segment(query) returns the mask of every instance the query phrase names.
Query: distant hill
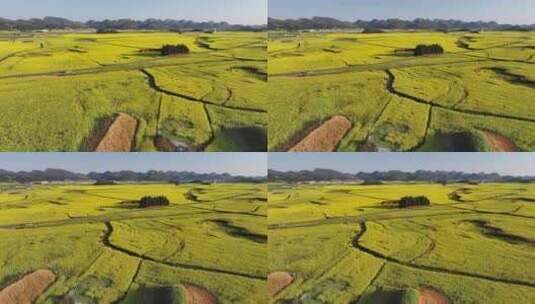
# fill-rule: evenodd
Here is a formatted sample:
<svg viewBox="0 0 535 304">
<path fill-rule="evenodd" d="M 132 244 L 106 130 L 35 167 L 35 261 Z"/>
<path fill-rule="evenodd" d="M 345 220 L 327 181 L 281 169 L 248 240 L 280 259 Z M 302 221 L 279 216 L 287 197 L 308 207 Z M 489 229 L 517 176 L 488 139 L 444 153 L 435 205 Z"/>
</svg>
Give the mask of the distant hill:
<svg viewBox="0 0 535 304">
<path fill-rule="evenodd" d="M 448 31 L 463 30 L 535 30 L 535 24 L 529 25 L 520 25 L 500 24 L 496 22 L 491 22 L 477 21 L 469 22 L 457 20 L 429 19 L 420 18 L 412 20 L 393 19 L 379 20 L 375 19 L 370 21 L 358 20 L 354 22 L 341 21 L 334 18 L 320 17 L 308 18 L 282 20 L 282 19 L 268 18 L 268 30 L 307 30 L 314 29 L 318 30 L 323 29 L 379 29 L 383 30 L 402 29 L 425 30 L 450 30 Z"/>
<path fill-rule="evenodd" d="M 18 182 L 22 183 L 35 182 L 39 182 L 88 181 L 96 180 L 102 182 L 108 181 L 127 182 L 192 182 L 196 181 L 209 182 L 260 182 L 265 180 L 265 177 L 255 177 L 235 176 L 225 173 L 221 174 L 217 173 L 210 173 L 204 174 L 192 172 L 164 171 L 157 171 L 139 172 L 129 171 L 107 172 L 93 172 L 86 174 L 76 173 L 59 169 L 52 169 L 14 172 L 0 169 L 0 182 Z"/>
<path fill-rule="evenodd" d="M 294 171 L 284 172 L 273 170 L 269 170 L 268 175 L 268 180 L 274 182 L 298 182 L 321 181 L 427 181 L 436 182 L 449 181 L 502 182 L 522 182 L 535 181 L 535 177 L 526 177 L 504 176 L 494 173 L 490 174 L 486 173 L 467 173 L 455 171 L 429 171 L 421 170 L 413 172 L 392 171 L 361 172 L 354 174 L 344 173 L 332 170 L 320 169 L 316 169 L 313 171 Z"/>
<path fill-rule="evenodd" d="M 105 20 L 99 21 L 92 20 L 85 22 L 72 21 L 64 18 L 52 17 L 46 17 L 42 19 L 35 18 L 26 20 L 19 19 L 15 20 L 0 18 L 0 30 L 18 30 L 22 31 L 39 30 L 80 29 L 88 28 L 101 29 L 126 30 L 211 30 L 215 29 L 220 30 L 262 30 L 266 28 L 266 25 L 236 25 L 225 22 L 199 22 L 188 20 L 179 20 L 167 19 L 163 20 L 157 19 L 135 20 L 131 19 Z"/>
</svg>

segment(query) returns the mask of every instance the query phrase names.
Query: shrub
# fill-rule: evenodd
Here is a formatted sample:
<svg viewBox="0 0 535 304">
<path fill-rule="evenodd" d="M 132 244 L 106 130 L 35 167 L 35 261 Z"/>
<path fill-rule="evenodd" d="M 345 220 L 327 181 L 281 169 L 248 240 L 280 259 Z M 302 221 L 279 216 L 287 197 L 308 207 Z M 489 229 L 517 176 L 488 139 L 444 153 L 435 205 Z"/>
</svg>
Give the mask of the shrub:
<svg viewBox="0 0 535 304">
<path fill-rule="evenodd" d="M 461 202 L 462 200 L 461 196 L 460 194 L 456 192 L 453 192 L 448 195 L 448 196 L 451 200 Z"/>
<path fill-rule="evenodd" d="M 164 196 L 161 196 L 155 197 L 146 196 L 139 200 L 139 207 L 142 208 L 146 208 L 158 206 L 166 206 L 170 205 L 170 201 Z"/>
<path fill-rule="evenodd" d="M 186 45 L 182 44 L 177 44 L 179 45 L 164 45 L 161 50 L 161 54 L 164 56 L 167 56 L 177 54 L 188 54 L 190 51 L 188 47 Z"/>
<path fill-rule="evenodd" d="M 444 54 L 444 50 L 442 46 L 438 44 L 429 45 L 425 45 L 421 44 L 416 47 L 415 51 L 415 56 L 433 55 L 440 54 Z"/>
</svg>

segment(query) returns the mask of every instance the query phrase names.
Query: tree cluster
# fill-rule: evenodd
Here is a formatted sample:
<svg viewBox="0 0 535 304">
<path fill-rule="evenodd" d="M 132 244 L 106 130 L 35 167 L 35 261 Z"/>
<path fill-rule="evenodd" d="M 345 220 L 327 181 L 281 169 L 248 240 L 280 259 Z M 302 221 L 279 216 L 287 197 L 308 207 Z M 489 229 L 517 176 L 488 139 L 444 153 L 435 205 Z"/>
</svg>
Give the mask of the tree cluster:
<svg viewBox="0 0 535 304">
<path fill-rule="evenodd" d="M 168 206 L 170 205 L 170 201 L 164 196 L 160 196 L 154 197 L 146 196 L 139 200 L 139 207 L 141 208 L 145 208 L 161 206 Z"/>
<path fill-rule="evenodd" d="M 410 197 L 412 196 L 407 196 L 402 198 L 401 198 L 398 203 L 400 208 L 406 208 L 420 206 L 430 206 L 431 204 L 430 200 L 426 197 L 424 196 Z"/>
<path fill-rule="evenodd" d="M 437 44 L 427 45 L 420 44 L 415 48 L 414 52 L 415 56 L 434 55 L 444 54 L 444 49 L 441 45 Z"/>
<path fill-rule="evenodd" d="M 189 49 L 186 45 L 182 44 L 177 44 L 179 45 L 164 45 L 161 50 L 161 54 L 164 56 L 166 56 L 178 54 L 189 54 L 190 50 Z"/>
</svg>

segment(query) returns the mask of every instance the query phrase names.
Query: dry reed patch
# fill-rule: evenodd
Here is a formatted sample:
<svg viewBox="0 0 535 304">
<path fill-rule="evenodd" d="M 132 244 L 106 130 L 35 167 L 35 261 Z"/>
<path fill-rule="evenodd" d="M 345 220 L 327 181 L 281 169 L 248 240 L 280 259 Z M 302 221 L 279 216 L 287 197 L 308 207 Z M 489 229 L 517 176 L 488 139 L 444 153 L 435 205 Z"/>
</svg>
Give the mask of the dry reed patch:
<svg viewBox="0 0 535 304">
<path fill-rule="evenodd" d="M 276 295 L 288 286 L 294 281 L 294 279 L 290 273 L 286 272 L 273 272 L 268 275 L 268 284 L 267 282 L 268 293 L 270 297 L 274 297 Z"/>
<path fill-rule="evenodd" d="M 334 116 L 319 127 L 311 132 L 302 140 L 296 145 L 289 150 L 289 152 L 333 152 L 337 149 L 338 145 L 352 127 L 352 123 L 344 116 Z"/>
<path fill-rule="evenodd" d="M 123 113 L 119 113 L 115 120 L 111 125 L 107 131 L 105 135 L 96 148 L 95 152 L 130 152 L 132 149 L 138 123 L 136 119 L 129 115 Z"/>
<path fill-rule="evenodd" d="M 192 285 L 186 284 L 184 286 L 186 298 L 186 303 L 189 304 L 217 304 L 217 298 L 212 294 L 208 291 L 202 288 Z"/>
<path fill-rule="evenodd" d="M 16 282 L 13 283 L 0 291 L 0 304 L 31 304 L 55 281 L 56 275 L 49 270 L 41 269 L 26 275 Z"/>
</svg>

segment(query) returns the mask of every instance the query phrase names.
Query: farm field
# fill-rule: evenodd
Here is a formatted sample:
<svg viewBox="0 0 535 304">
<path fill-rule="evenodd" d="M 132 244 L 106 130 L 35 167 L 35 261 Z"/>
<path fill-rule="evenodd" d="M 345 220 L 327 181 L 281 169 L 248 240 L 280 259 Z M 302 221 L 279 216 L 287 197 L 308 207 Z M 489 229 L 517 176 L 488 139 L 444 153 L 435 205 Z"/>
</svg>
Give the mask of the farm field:
<svg viewBox="0 0 535 304">
<path fill-rule="evenodd" d="M 274 31 L 269 33 L 268 52 L 269 89 L 271 101 L 268 108 L 269 151 L 290 151 L 304 140 L 317 143 L 316 147 L 310 146 L 307 151 L 342 151 L 346 152 L 383 151 L 535 151 L 535 115 L 533 109 L 535 97 L 535 32 L 458 32 L 394 31 L 382 33 L 336 32 L 294 32 Z M 351 124 L 351 129 L 339 140 L 339 127 L 332 126 L 336 142 L 324 136 L 330 132 L 316 132 L 314 140 L 306 137 L 323 128 L 330 118 L 344 116 Z M 413 49 L 420 44 L 440 44 L 445 52 L 441 55 L 415 56 Z"/>
<path fill-rule="evenodd" d="M 267 92 L 265 92 L 267 67 L 266 34 L 259 32 L 164 32 L 140 31 L 103 34 L 84 32 L 60 32 L 38 33 L 0 32 L 0 151 L 95 151 L 101 141 L 118 142 L 117 146 L 103 145 L 109 151 L 266 151 L 267 142 L 266 125 Z M 183 44 L 189 48 L 189 54 L 162 57 L 160 50 L 166 44 Z M 117 121 L 120 116 L 128 117 L 129 123 Z"/>
<path fill-rule="evenodd" d="M 270 272 L 268 284 L 272 303 L 486 303 L 533 303 L 535 299 L 535 233 L 535 184 L 519 183 L 470 184 L 466 183 L 387 183 L 372 185 L 324 183 L 314 184 L 298 184 L 270 183 L 269 188 L 268 227 Z M 406 196 L 426 196 L 431 202 L 431 206 L 401 208 L 390 203 Z"/>
<path fill-rule="evenodd" d="M 124 184 L 110 185 L 70 184 L 0 184 L 0 302 L 9 298 L 10 291 L 18 297 L 25 296 L 33 303 L 259 303 L 267 302 L 265 291 L 267 269 L 266 184 L 229 183 L 225 184 Z M 136 202 L 140 197 L 165 195 L 171 202 L 168 207 L 139 208 Z M 16 293 L 17 286 L 24 291 Z"/>
</svg>

